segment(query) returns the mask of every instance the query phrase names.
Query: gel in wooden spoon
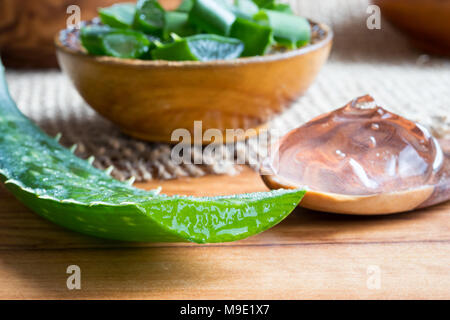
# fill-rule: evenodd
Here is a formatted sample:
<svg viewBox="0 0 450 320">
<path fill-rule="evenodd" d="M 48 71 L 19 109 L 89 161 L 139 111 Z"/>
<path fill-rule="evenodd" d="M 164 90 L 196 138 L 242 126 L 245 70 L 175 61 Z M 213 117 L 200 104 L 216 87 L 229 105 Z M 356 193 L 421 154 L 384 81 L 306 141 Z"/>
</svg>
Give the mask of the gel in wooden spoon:
<svg viewBox="0 0 450 320">
<path fill-rule="evenodd" d="M 433 205 L 450 199 L 450 152 L 444 153 L 437 140 L 422 126 L 385 110 L 375 104 L 371 96 L 363 96 L 352 101 L 344 107 L 318 117 L 289 133 L 280 140 L 275 147 L 270 158 L 266 159 L 261 172 L 264 181 L 271 188 L 298 188 L 298 186 L 307 186 L 309 190 L 301 204 L 303 207 L 326 212 L 367 215 L 396 213 Z"/>
</svg>

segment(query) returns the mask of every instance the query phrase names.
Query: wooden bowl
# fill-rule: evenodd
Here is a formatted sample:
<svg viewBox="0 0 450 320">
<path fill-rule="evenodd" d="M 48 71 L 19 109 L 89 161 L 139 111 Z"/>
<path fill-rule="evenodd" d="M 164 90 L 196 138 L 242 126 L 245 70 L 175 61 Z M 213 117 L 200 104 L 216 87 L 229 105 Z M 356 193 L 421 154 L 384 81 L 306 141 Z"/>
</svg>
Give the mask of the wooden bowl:
<svg viewBox="0 0 450 320">
<path fill-rule="evenodd" d="M 379 6 L 381 10 L 382 17 L 385 18 L 400 30 L 408 35 L 416 46 L 431 53 L 450 55 L 450 1 L 446 0 L 373 0 L 373 3 Z"/>
<path fill-rule="evenodd" d="M 206 62 L 188 61 L 179 62 L 131 60 L 108 57 L 97 57 L 86 54 L 79 47 L 78 37 L 72 33 L 67 34 L 62 42 L 60 35 L 56 39 L 57 55 L 61 66 L 71 79 L 81 95 L 90 106 L 120 127 L 122 131 L 132 136 L 147 140 L 173 143 L 171 136 L 175 129 L 185 128 L 194 138 L 194 121 L 202 121 L 202 134 L 208 129 L 219 129 L 227 142 L 225 129 L 256 129 L 255 133 L 272 117 L 305 92 L 312 83 L 328 56 L 332 45 L 332 31 L 325 25 L 314 24 L 321 36 L 315 43 L 296 50 L 258 57 L 240 58 L 235 60 Z M 210 142 L 197 134 L 196 138 L 206 143 Z M 71 36 L 76 41 L 67 41 Z M 247 133 L 238 138 L 246 137 Z"/>
</svg>

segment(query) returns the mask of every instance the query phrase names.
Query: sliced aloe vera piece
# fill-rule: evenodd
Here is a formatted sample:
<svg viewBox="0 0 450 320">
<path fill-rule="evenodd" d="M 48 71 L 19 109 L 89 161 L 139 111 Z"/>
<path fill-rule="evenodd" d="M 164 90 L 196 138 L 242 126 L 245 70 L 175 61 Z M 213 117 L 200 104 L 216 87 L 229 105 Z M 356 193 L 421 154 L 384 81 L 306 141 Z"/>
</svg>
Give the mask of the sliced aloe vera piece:
<svg viewBox="0 0 450 320">
<path fill-rule="evenodd" d="M 177 38 L 174 42 L 163 45 L 152 51 L 153 58 L 161 60 L 184 61 L 182 60 L 204 61 L 233 59 L 238 58 L 242 53 L 244 49 L 244 43 L 238 39 L 208 34 L 200 34 L 184 38 Z"/>
<path fill-rule="evenodd" d="M 103 43 L 103 37 L 111 32 L 113 30 L 108 26 L 104 26 L 92 25 L 81 28 L 80 33 L 80 41 L 83 46 L 90 54 L 95 55 L 105 55 L 105 49 Z"/>
<path fill-rule="evenodd" d="M 251 56 L 262 55 L 265 53 L 272 42 L 272 29 L 269 27 L 257 24 L 257 23 L 241 18 L 237 18 L 231 29 L 230 36 L 241 40 L 245 46 L 242 56 Z"/>
<path fill-rule="evenodd" d="M 162 7 L 157 0 L 138 0 L 136 7 L 136 12 L 133 27 L 138 30 L 142 31 L 148 34 L 160 35 L 164 27 L 165 23 L 165 11 Z"/>
<path fill-rule="evenodd" d="M 118 33 L 113 33 L 106 35 L 103 39 L 106 55 L 122 58 L 136 59 L 141 57 L 146 54 L 149 50 L 150 42 L 146 36 L 138 32 L 122 32 Z"/>
<path fill-rule="evenodd" d="M 132 27 L 134 19 L 136 12 L 136 7 L 134 3 L 118 3 L 120 4 L 115 4 L 109 7 L 99 9 L 99 16 L 103 24 L 107 25 L 114 28 L 126 29 Z"/>
<path fill-rule="evenodd" d="M 254 16 L 255 20 L 264 25 L 271 26 L 275 40 L 281 45 L 291 48 L 296 48 L 304 45 L 310 42 L 311 36 L 311 28 L 309 22 L 305 18 L 282 12 L 271 10 L 263 9 Z"/>
<path fill-rule="evenodd" d="M 188 18 L 188 13 L 182 12 L 173 11 L 165 12 L 165 23 L 163 35 L 166 40 L 172 32 L 178 35 L 183 37 L 192 35 L 196 33 L 196 28 L 189 23 Z"/>
<path fill-rule="evenodd" d="M 238 58 L 242 53 L 244 49 L 244 44 L 238 39 L 226 37 L 215 35 L 209 35 L 201 34 L 186 38 L 188 44 L 191 51 L 200 61 L 221 60 L 225 60 Z"/>
<path fill-rule="evenodd" d="M 91 55 L 104 55 L 122 58 L 136 59 L 141 57 L 149 51 L 150 46 L 150 42 L 146 35 L 137 31 L 112 28 L 104 26 L 88 26 L 81 29 L 81 43 Z"/>
<path fill-rule="evenodd" d="M 304 194 L 304 190 L 281 190 L 272 192 L 210 198 L 174 197 L 159 195 L 157 191 L 146 191 L 137 189 L 113 179 L 106 173 L 93 168 L 89 162 L 76 157 L 68 150 L 59 145 L 55 139 L 49 137 L 23 115 L 12 100 L 7 89 L 3 66 L 0 62 L 0 179 L 17 198 L 31 209 L 43 217 L 57 224 L 77 232 L 104 238 L 129 241 L 145 241 L 162 242 L 191 241 L 200 243 L 234 241 L 259 233 L 275 225 L 285 218 L 297 205 Z"/>
<path fill-rule="evenodd" d="M 258 6 L 251 0 L 234 0 L 232 5 L 231 7 L 234 14 L 238 17 L 243 18 L 248 20 L 252 20 L 252 18 L 259 10 Z"/>
<path fill-rule="evenodd" d="M 197 26 L 202 30 L 211 33 L 225 36 L 229 35 L 230 29 L 236 18 L 235 14 L 227 7 L 225 3 L 221 3 L 215 0 L 194 0 L 194 4 L 189 14 L 189 21 L 193 24 Z"/>
</svg>

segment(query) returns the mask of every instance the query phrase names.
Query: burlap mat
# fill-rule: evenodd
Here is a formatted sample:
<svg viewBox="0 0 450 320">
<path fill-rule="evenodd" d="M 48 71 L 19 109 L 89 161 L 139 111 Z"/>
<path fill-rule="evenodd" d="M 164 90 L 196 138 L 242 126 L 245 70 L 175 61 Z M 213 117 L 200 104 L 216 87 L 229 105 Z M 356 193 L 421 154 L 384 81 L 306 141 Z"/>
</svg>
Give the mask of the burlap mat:
<svg viewBox="0 0 450 320">
<path fill-rule="evenodd" d="M 369 30 L 366 26 L 368 2 L 357 0 L 292 0 L 293 8 L 300 14 L 331 25 L 335 33 L 334 48 L 330 59 L 309 91 L 285 113 L 272 121 L 272 127 L 279 128 L 282 133 L 298 126 L 313 117 L 341 106 L 353 98 L 368 93 L 375 97 L 379 104 L 406 117 L 419 121 L 433 130 L 436 135 L 450 134 L 450 61 L 425 55 L 410 46 L 407 40 L 383 21 L 380 30 Z M 8 78 L 11 91 L 21 110 L 35 121 L 49 134 L 63 133 L 62 143 L 67 146 L 78 143 L 77 155 L 84 158 L 93 155 L 97 158 L 94 165 L 102 169 L 114 164 L 113 175 L 119 179 L 126 179 L 134 175 L 140 182 L 156 178 L 167 179 L 185 176 L 201 176 L 207 174 L 234 174 L 239 171 L 240 166 L 234 164 L 234 160 L 246 146 L 240 145 L 234 153 L 225 148 L 226 160 L 206 165 L 175 165 L 170 158 L 170 145 L 150 143 L 132 139 L 122 134 L 116 127 L 93 112 L 83 101 L 65 76 L 58 71 L 40 72 L 8 71 Z M 255 152 L 245 152 L 246 161 L 255 156 Z"/>
</svg>

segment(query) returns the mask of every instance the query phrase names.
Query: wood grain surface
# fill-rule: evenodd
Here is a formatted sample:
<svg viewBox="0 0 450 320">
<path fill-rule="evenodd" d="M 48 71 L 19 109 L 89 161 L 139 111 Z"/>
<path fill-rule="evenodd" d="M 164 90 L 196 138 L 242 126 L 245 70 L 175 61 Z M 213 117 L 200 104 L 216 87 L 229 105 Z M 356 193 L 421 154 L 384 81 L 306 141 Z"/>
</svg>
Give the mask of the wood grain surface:
<svg viewBox="0 0 450 320">
<path fill-rule="evenodd" d="M 276 299 L 411 298 L 450 299 L 450 202 L 424 210 L 389 216 L 359 217 L 328 214 L 299 209 L 279 225 L 265 233 L 236 243 L 206 245 L 184 244 L 138 244 L 99 240 L 64 230 L 35 215 L 14 199 L 4 188 L 0 186 L 0 299 L 71 299 L 116 299 Z M 242 173 L 236 177 L 218 176 L 149 183 L 138 187 L 151 188 L 161 184 L 167 194 L 215 195 L 267 190 L 258 175 L 248 169 L 243 169 Z M 68 290 L 66 268 L 73 264 L 80 266 L 82 290 Z M 380 270 L 380 289 L 368 289 L 371 267 Z"/>
</svg>

